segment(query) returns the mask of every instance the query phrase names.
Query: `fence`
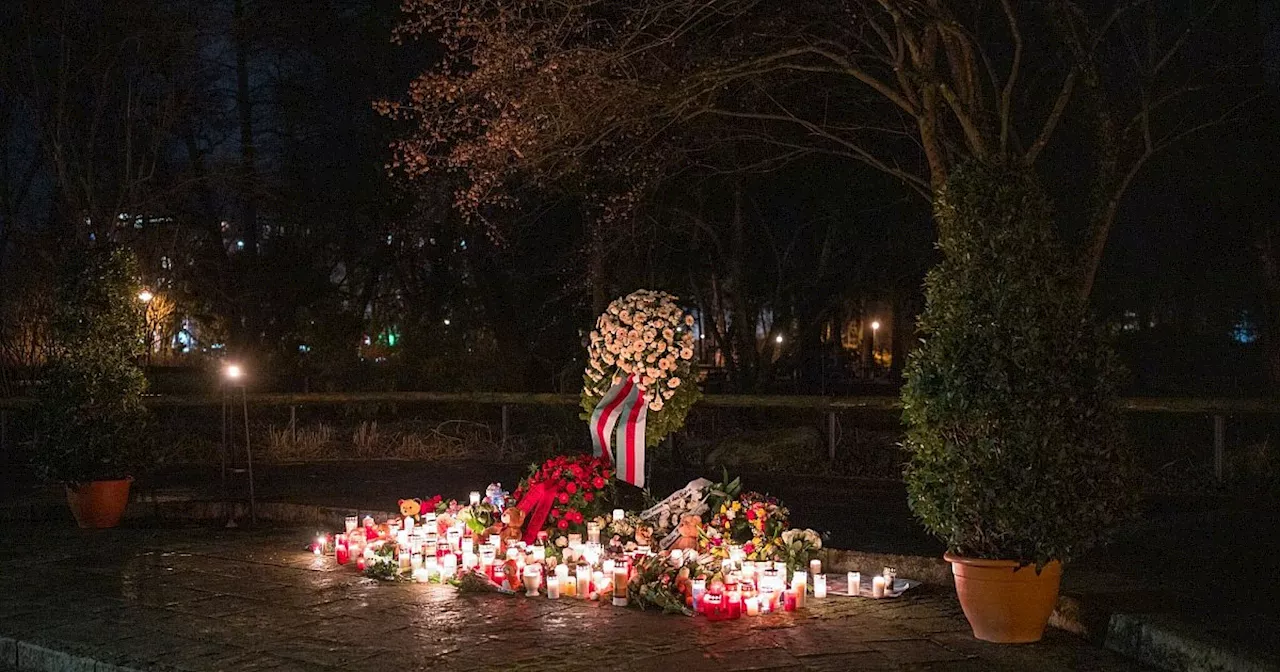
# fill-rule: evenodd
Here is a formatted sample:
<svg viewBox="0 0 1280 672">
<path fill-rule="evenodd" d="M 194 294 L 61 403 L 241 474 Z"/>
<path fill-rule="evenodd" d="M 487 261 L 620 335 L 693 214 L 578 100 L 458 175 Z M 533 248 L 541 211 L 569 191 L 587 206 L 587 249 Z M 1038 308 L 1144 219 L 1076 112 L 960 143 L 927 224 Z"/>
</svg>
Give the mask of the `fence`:
<svg viewBox="0 0 1280 672">
<path fill-rule="evenodd" d="M 570 394 L 477 392 L 466 393 L 397 391 L 393 392 L 317 393 L 256 393 L 245 395 L 249 406 L 289 407 L 291 425 L 298 407 L 307 406 L 383 403 L 412 404 L 468 404 L 500 407 L 502 443 L 506 444 L 510 426 L 511 408 L 521 406 L 548 407 L 574 407 L 580 404 L 579 396 Z M 1214 477 L 1220 481 L 1224 478 L 1226 430 L 1228 417 L 1258 415 L 1280 416 L 1280 400 L 1261 398 L 1128 397 L 1122 400 L 1123 410 L 1133 414 L 1162 414 L 1184 416 L 1203 415 L 1212 421 Z M 755 409 L 788 409 L 825 414 L 829 458 L 836 459 L 837 413 L 849 411 L 892 413 L 901 410 L 900 399 L 890 396 L 842 397 L 720 394 L 704 396 L 699 405 L 712 408 Z M 223 395 L 200 395 L 196 396 L 150 396 L 145 399 L 149 406 L 160 408 L 218 406 L 225 402 Z M 0 398 L 0 454 L 4 454 L 9 440 L 10 413 L 31 408 L 35 402 L 28 398 Z"/>
</svg>

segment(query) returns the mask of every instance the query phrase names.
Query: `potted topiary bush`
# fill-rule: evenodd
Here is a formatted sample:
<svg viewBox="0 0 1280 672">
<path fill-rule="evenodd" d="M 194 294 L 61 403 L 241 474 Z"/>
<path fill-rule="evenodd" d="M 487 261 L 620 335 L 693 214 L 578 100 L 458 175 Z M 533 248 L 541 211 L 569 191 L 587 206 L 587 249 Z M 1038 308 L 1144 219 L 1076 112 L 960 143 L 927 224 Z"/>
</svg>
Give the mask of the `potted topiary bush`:
<svg viewBox="0 0 1280 672">
<path fill-rule="evenodd" d="M 145 349 L 145 324 L 134 257 L 126 251 L 94 248 L 69 252 L 56 281 L 54 310 L 50 325 L 53 345 L 37 397 L 39 426 L 34 453 L 35 468 L 46 478 L 65 485 L 69 505 L 79 526 L 89 528 L 113 527 L 118 523 L 128 502 L 130 483 L 143 458 L 142 429 L 145 413 L 141 398 L 147 382 L 136 361 Z"/>
<path fill-rule="evenodd" d="M 1080 305 L 1071 266 L 1056 239 L 1050 202 L 1028 171 L 999 166 L 971 165 L 957 169 L 934 200 L 942 260 L 925 279 L 926 308 L 918 323 L 923 342 L 908 360 L 903 397 L 909 459 L 905 473 L 910 506 L 923 525 L 947 544 L 960 602 L 977 638 L 997 642 L 1037 642 L 1056 604 L 1062 564 L 1096 543 L 1132 508 L 1135 491 L 1130 458 L 1117 405 L 1118 364 Z"/>
</svg>

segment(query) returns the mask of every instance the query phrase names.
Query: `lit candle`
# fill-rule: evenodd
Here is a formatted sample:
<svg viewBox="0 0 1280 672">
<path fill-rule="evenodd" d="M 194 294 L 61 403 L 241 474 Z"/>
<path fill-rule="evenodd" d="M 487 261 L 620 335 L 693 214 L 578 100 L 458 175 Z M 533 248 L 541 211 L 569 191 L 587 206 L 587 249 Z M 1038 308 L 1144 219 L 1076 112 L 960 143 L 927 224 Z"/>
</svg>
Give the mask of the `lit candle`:
<svg viewBox="0 0 1280 672">
<path fill-rule="evenodd" d="M 741 617 L 742 613 L 742 593 L 738 590 L 732 590 L 727 593 L 727 600 L 729 615 L 729 619 L 736 619 Z"/>
<path fill-rule="evenodd" d="M 414 531 L 416 522 L 414 518 L 410 516 L 406 516 L 404 519 L 403 528 L 405 532 L 412 534 Z"/>
<path fill-rule="evenodd" d="M 820 559 L 812 559 L 809 564 L 809 571 L 811 575 L 817 575 L 822 573 L 822 564 Z"/>
<path fill-rule="evenodd" d="M 410 556 L 410 567 L 415 572 L 423 567 L 423 557 L 421 553 L 412 553 Z"/>
<path fill-rule="evenodd" d="M 345 519 L 345 530 L 348 534 L 354 531 L 359 525 L 359 521 L 357 516 L 347 516 Z"/>
<path fill-rule="evenodd" d="M 347 535 L 343 534 L 338 534 L 335 539 L 335 556 L 339 565 L 344 565 L 348 563 L 350 559 L 350 548 Z"/>
<path fill-rule="evenodd" d="M 596 544 L 600 544 L 600 524 L 593 522 L 587 523 L 587 539 L 588 543 Z"/>
<path fill-rule="evenodd" d="M 546 549 L 545 546 L 536 545 L 532 547 L 530 555 L 532 562 L 536 563 L 540 563 L 544 562 L 546 558 L 545 553 Z"/>
<path fill-rule="evenodd" d="M 435 554 L 428 554 L 424 556 L 424 570 L 428 580 L 440 574 L 440 565 L 439 560 Z"/>
<path fill-rule="evenodd" d="M 576 548 L 582 546 L 582 535 L 579 533 L 570 533 L 568 536 L 568 546 Z"/>
<path fill-rule="evenodd" d="M 586 600 L 590 595 L 591 571 L 589 567 L 584 564 L 579 564 L 576 572 L 577 582 L 577 598 Z"/>
<path fill-rule="evenodd" d="M 605 559 L 602 563 L 602 569 L 603 573 L 612 578 L 615 566 L 615 561 L 611 559 Z"/>
<path fill-rule="evenodd" d="M 743 600 L 745 611 L 747 616 L 758 616 L 760 613 L 760 601 L 758 597 L 752 596 L 753 597 L 748 597 Z"/>
<path fill-rule="evenodd" d="M 471 491 L 469 497 L 469 502 L 471 506 L 475 506 L 480 503 L 481 493 L 477 491 Z"/>
<path fill-rule="evenodd" d="M 796 608 L 805 608 L 805 600 L 807 588 L 807 576 L 801 572 L 796 572 L 792 580 L 791 593 L 795 594 Z"/>
<path fill-rule="evenodd" d="M 594 571 L 592 574 L 592 593 L 597 596 L 603 592 L 606 586 L 605 579 L 605 574 L 601 571 Z"/>
<path fill-rule="evenodd" d="M 324 554 L 327 544 L 327 535 L 317 535 L 316 543 L 313 548 L 314 554 L 318 556 Z"/>
<path fill-rule="evenodd" d="M 885 597 L 885 580 L 883 576 L 873 576 L 872 593 L 872 597 L 877 599 Z"/>
<path fill-rule="evenodd" d="M 891 567 L 885 567 L 881 573 L 885 580 L 885 591 L 887 595 L 891 595 L 893 593 L 897 572 L 895 568 Z"/>
<path fill-rule="evenodd" d="M 450 554 L 446 554 L 443 558 L 441 573 L 442 575 L 442 580 L 452 578 L 456 575 L 457 569 L 457 556 Z"/>
<path fill-rule="evenodd" d="M 613 596 L 612 601 L 614 606 L 624 607 L 628 605 L 628 592 L 629 570 L 626 562 L 616 563 L 613 578 Z"/>
<path fill-rule="evenodd" d="M 762 585 L 759 596 L 759 613 L 764 614 L 771 613 L 774 609 L 776 594 L 771 585 Z"/>
<path fill-rule="evenodd" d="M 706 580 L 703 578 L 697 578 L 692 581 L 692 589 L 691 589 L 695 610 L 698 610 L 701 603 L 701 597 L 706 591 Z"/>
<path fill-rule="evenodd" d="M 427 583 L 430 579 L 430 572 L 424 567 L 420 567 L 413 570 L 412 576 L 414 580 L 419 583 Z"/>
<path fill-rule="evenodd" d="M 547 594 L 549 599 L 558 599 L 560 596 L 560 586 L 561 584 L 560 577 L 556 575 L 547 576 Z"/>
<path fill-rule="evenodd" d="M 527 597 L 536 597 L 541 583 L 541 575 L 540 566 L 536 565 L 527 565 L 523 572 L 523 580 L 525 587 Z"/>
<path fill-rule="evenodd" d="M 478 556 L 476 554 L 469 552 L 465 552 L 462 556 L 462 566 L 465 571 L 468 571 L 478 566 L 479 562 Z"/>
<path fill-rule="evenodd" d="M 826 575 L 822 574 L 816 574 L 812 576 L 813 582 L 813 591 L 815 599 L 822 599 L 827 597 L 827 584 Z"/>
<path fill-rule="evenodd" d="M 569 567 L 565 564 L 561 564 L 555 567 L 555 572 L 556 576 L 561 580 L 567 580 L 569 576 Z"/>
<path fill-rule="evenodd" d="M 860 596 L 860 587 L 861 577 L 859 572 L 848 572 L 847 577 L 847 593 L 851 596 Z"/>
</svg>

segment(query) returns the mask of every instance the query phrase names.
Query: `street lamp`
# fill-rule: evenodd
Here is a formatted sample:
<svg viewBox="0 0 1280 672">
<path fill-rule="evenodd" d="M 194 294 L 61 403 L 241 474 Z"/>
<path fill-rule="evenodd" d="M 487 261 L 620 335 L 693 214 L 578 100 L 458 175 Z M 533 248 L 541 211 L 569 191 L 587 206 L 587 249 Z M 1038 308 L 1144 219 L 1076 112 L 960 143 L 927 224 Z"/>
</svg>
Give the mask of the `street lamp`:
<svg viewBox="0 0 1280 672">
<path fill-rule="evenodd" d="M 139 292 L 137 297 L 140 302 L 147 304 L 154 298 L 154 294 L 148 289 L 144 289 Z"/>
<path fill-rule="evenodd" d="M 245 372 L 239 364 L 229 363 L 222 370 L 222 443 L 221 460 L 224 503 L 229 505 L 227 494 L 227 480 L 228 462 L 234 447 L 230 427 L 235 411 L 235 388 L 239 388 L 240 403 L 244 426 L 244 443 L 246 452 L 249 498 L 249 506 L 251 522 L 256 524 L 256 504 L 247 401 L 247 393 L 244 383 Z M 234 519 L 229 512 L 228 527 L 234 527 Z"/>
<path fill-rule="evenodd" d="M 779 344 L 783 343 L 784 339 L 782 335 L 778 335 L 775 339 L 775 342 Z"/>
<path fill-rule="evenodd" d="M 874 321 L 871 323 L 871 327 L 873 331 L 873 332 L 877 332 L 880 327 L 881 326 L 879 321 Z"/>
</svg>

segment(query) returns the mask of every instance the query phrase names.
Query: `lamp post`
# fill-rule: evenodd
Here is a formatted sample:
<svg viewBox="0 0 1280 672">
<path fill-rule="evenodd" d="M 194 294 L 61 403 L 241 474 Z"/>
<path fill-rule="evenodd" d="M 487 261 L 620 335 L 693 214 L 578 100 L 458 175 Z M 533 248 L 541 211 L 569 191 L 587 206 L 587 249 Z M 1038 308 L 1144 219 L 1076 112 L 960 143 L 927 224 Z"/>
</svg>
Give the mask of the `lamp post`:
<svg viewBox="0 0 1280 672">
<path fill-rule="evenodd" d="M 151 306 L 151 302 L 154 298 L 154 294 L 148 288 L 143 288 L 137 296 L 138 301 L 143 304 L 144 316 L 144 327 L 146 330 L 146 365 L 150 367 L 153 347 L 154 335 L 154 328 L 152 324 Z"/>
<path fill-rule="evenodd" d="M 238 387 L 244 427 L 244 443 L 246 452 L 249 498 L 250 522 L 256 524 L 256 505 L 252 456 L 247 405 L 247 393 L 244 381 L 244 371 L 240 365 L 232 363 L 226 365 L 222 370 L 222 448 L 221 453 L 222 485 L 224 502 L 228 501 L 227 477 L 228 459 L 231 453 L 232 443 L 230 426 L 235 404 L 235 391 Z M 228 526 L 234 526 L 234 518 L 228 520 Z"/>
<path fill-rule="evenodd" d="M 876 352 L 878 331 L 881 326 L 879 320 L 873 320 L 870 325 L 872 330 L 871 347 L 871 365 L 873 373 L 876 367 L 876 360 L 875 358 Z"/>
</svg>

